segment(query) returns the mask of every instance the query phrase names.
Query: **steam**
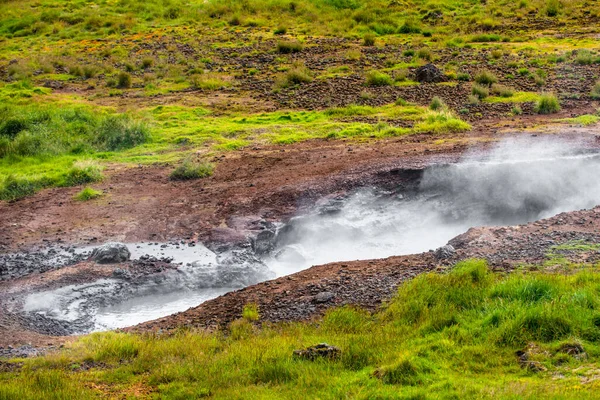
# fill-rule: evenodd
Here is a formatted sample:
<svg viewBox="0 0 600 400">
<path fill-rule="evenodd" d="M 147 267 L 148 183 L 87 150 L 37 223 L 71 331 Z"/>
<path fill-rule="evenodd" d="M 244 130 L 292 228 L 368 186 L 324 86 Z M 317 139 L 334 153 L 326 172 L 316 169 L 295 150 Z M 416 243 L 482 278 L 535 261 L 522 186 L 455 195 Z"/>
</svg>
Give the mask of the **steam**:
<svg viewBox="0 0 600 400">
<path fill-rule="evenodd" d="M 380 258 L 396 255 L 424 252 L 446 244 L 448 240 L 474 226 L 519 224 L 551 216 L 561 212 L 592 207 L 600 203 L 600 156 L 585 150 L 585 143 L 575 143 L 562 140 L 533 139 L 506 139 L 494 146 L 489 152 L 468 154 L 459 164 L 435 166 L 425 171 L 416 193 L 387 193 L 375 190 L 362 190 L 344 201 L 337 201 L 308 215 L 295 218 L 279 235 L 278 248 L 265 263 L 279 275 L 289 274 L 311 266 L 335 261 Z"/>
</svg>

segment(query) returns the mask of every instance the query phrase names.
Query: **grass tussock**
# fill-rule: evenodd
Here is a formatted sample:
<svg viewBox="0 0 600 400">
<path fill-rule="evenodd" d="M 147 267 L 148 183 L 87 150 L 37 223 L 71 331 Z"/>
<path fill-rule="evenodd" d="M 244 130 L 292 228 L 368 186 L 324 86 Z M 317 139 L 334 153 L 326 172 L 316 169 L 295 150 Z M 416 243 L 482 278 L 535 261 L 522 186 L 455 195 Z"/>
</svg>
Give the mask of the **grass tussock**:
<svg viewBox="0 0 600 400">
<path fill-rule="evenodd" d="M 553 94 L 542 94 L 537 102 L 535 106 L 535 111 L 539 114 L 547 114 L 556 113 L 561 110 L 559 99 Z"/>
<path fill-rule="evenodd" d="M 275 88 L 278 89 L 284 88 L 288 88 L 312 82 L 313 79 L 311 71 L 305 66 L 302 64 L 295 64 L 292 68 L 278 76 L 275 83 Z"/>
<path fill-rule="evenodd" d="M 477 84 L 489 86 L 498 82 L 498 78 L 491 72 L 486 70 L 484 70 L 475 75 L 474 79 Z"/>
<path fill-rule="evenodd" d="M 180 181 L 198 179 L 204 178 L 208 177 L 212 175 L 214 171 L 214 167 L 211 163 L 193 161 L 189 159 L 185 159 L 183 163 L 174 170 L 170 175 L 170 179 L 176 181 Z"/>
<path fill-rule="evenodd" d="M 392 77 L 385 73 L 373 70 L 366 73 L 365 78 L 365 85 L 375 87 L 380 86 L 389 86 L 393 85 L 394 81 Z"/>
<path fill-rule="evenodd" d="M 78 193 L 74 196 L 75 200 L 83 202 L 99 198 L 103 195 L 103 192 L 94 189 L 89 187 L 86 187 L 83 189 Z"/>
<path fill-rule="evenodd" d="M 302 43 L 294 41 L 279 41 L 276 48 L 277 52 L 281 54 L 289 54 L 301 52 L 303 50 L 303 46 Z"/>
<path fill-rule="evenodd" d="M 596 396 L 595 385 L 580 385 L 581 370 L 597 370 L 600 360 L 600 301 L 595 294 L 600 282 L 600 273 L 592 269 L 565 275 L 534 272 L 505 275 L 490 272 L 483 260 L 468 260 L 457 264 L 450 272 L 423 274 L 400 286 L 394 298 L 378 312 L 373 314 L 348 306 L 330 309 L 321 320 L 312 322 L 257 326 L 258 310 L 252 303 L 240 311 L 240 318 L 230 325 L 228 334 L 184 331 L 171 335 L 138 335 L 113 332 L 94 334 L 81 338 L 58 353 L 28 360 L 21 371 L 0 374 L 0 398 L 12 399 L 65 398 L 90 399 L 102 394 L 128 393 L 141 387 L 161 398 L 291 398 L 300 393 L 307 398 L 337 397 L 334 393 L 360 393 L 363 398 L 531 398 L 591 399 Z M 340 358 L 313 361 L 292 357 L 293 350 L 323 342 L 338 346 L 342 350 Z M 517 354 L 527 353 L 527 359 L 539 367 L 532 371 L 518 359 Z M 559 374 L 551 386 L 546 382 Z"/>
</svg>

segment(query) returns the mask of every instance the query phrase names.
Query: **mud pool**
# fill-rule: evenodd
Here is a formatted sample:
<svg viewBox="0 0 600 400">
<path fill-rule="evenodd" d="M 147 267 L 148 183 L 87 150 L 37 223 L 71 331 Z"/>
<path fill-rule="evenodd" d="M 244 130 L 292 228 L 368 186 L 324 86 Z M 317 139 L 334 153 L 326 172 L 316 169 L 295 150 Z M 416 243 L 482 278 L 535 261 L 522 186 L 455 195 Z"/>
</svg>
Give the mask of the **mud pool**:
<svg viewBox="0 0 600 400">
<path fill-rule="evenodd" d="M 192 246 L 182 243 L 138 243 L 128 244 L 133 260 L 146 258 L 165 259 L 176 267 L 159 273 L 133 278 L 123 272 L 107 279 L 30 294 L 14 310 L 27 316 L 33 329 L 55 334 L 72 334 L 125 327 L 185 310 L 224 293 L 279 276 L 288 275 L 312 266 L 337 261 L 377 258 L 428 251 L 444 245 L 451 239 L 472 227 L 488 225 L 515 225 L 551 216 L 561 212 L 590 208 L 600 203 L 600 155 L 569 142 L 538 140 L 505 140 L 485 154 L 469 154 L 458 164 L 432 166 L 422 171 L 409 187 L 403 186 L 396 189 L 362 188 L 342 196 L 324 198 L 311 208 L 284 222 L 269 223 L 264 230 L 249 238 L 247 244 L 218 252 L 200 244 Z M 90 248 L 78 248 L 68 253 L 84 259 Z"/>
</svg>

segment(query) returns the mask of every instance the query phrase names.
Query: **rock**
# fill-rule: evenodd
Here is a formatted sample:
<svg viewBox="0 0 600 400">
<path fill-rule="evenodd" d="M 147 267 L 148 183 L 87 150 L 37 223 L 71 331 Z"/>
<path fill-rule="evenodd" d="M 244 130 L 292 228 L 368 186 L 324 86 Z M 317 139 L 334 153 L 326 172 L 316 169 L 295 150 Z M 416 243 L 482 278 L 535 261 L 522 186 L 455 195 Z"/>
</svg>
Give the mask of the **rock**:
<svg viewBox="0 0 600 400">
<path fill-rule="evenodd" d="M 131 279 L 132 275 L 131 275 L 130 271 L 124 269 L 118 268 L 113 271 L 113 275 L 115 278 L 126 279 Z"/>
<path fill-rule="evenodd" d="M 326 343 L 321 343 L 314 346 L 309 347 L 305 349 L 296 350 L 292 353 L 296 357 L 309 360 L 315 360 L 321 358 L 323 358 L 331 360 L 338 359 L 341 354 L 341 350 L 335 346 L 331 346 Z"/>
<path fill-rule="evenodd" d="M 435 250 L 435 257 L 440 260 L 445 259 L 451 258 L 455 253 L 456 252 L 455 248 L 451 245 L 445 245 Z"/>
<path fill-rule="evenodd" d="M 122 243 L 111 242 L 97 248 L 92 252 L 92 260 L 98 263 L 103 264 L 118 263 L 126 261 L 130 259 L 131 254 L 126 245 Z"/>
<path fill-rule="evenodd" d="M 261 255 L 269 253 L 273 250 L 274 247 L 275 231 L 266 229 L 258 233 L 258 234 L 254 240 L 252 240 L 252 246 L 256 254 Z"/>
<path fill-rule="evenodd" d="M 567 354 L 573 356 L 582 355 L 586 354 L 585 353 L 583 346 L 579 343 L 575 342 L 571 342 L 567 343 L 563 343 L 558 349 L 558 352 Z"/>
<path fill-rule="evenodd" d="M 321 292 L 317 294 L 314 298 L 314 302 L 319 303 L 325 303 L 330 301 L 334 296 L 335 295 L 331 292 L 325 291 L 327 292 Z"/>
<path fill-rule="evenodd" d="M 415 74 L 415 80 L 419 82 L 425 82 L 429 83 L 434 82 L 443 82 L 447 81 L 447 77 L 443 73 L 442 71 L 433 64 L 429 63 L 416 69 Z"/>
</svg>

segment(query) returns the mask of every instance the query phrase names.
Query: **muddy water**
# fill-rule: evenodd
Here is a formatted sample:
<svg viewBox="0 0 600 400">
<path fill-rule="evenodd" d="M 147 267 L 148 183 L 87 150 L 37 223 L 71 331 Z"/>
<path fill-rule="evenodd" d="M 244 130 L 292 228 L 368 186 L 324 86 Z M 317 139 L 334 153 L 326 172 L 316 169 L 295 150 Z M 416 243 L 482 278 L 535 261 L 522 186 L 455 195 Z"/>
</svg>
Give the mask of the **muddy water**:
<svg viewBox="0 0 600 400">
<path fill-rule="evenodd" d="M 164 245 L 143 243 L 129 245 L 134 259 L 147 255 L 172 258 L 174 263 L 181 263 L 179 269 L 139 280 L 111 279 L 30 295 L 23 310 L 30 315 L 42 315 L 48 319 L 67 323 L 74 327 L 70 333 L 112 329 L 131 325 L 181 311 L 231 290 L 274 277 L 293 273 L 311 266 L 336 261 L 376 258 L 427 251 L 446 244 L 450 239 L 474 226 L 519 224 L 550 216 L 560 212 L 592 207 L 600 203 L 600 157 L 569 143 L 539 140 L 533 141 L 503 142 L 489 153 L 469 155 L 459 164 L 435 166 L 425 170 L 414 190 L 380 190 L 376 188 L 364 188 L 347 197 L 324 200 L 309 211 L 277 226 L 262 244 L 260 254 L 252 254 L 250 246 L 224 254 L 217 254 L 202 245 L 194 247 L 178 244 Z"/>
</svg>

